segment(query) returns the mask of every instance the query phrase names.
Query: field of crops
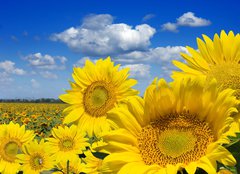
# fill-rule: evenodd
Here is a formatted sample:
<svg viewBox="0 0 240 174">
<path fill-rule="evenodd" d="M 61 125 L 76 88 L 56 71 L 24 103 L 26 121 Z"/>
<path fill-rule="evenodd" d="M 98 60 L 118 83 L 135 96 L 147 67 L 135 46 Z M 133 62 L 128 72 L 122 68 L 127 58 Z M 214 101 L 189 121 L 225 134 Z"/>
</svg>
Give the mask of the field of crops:
<svg viewBox="0 0 240 174">
<path fill-rule="evenodd" d="M 68 105 L 64 104 L 34 103 L 0 103 L 0 124 L 6 123 L 7 125 L 11 121 L 14 123 L 18 123 L 21 125 L 25 125 L 27 130 L 28 129 L 33 130 L 38 138 L 42 138 L 49 137 L 51 132 L 50 130 L 54 127 L 56 127 L 62 124 L 63 117 L 62 113 L 63 109 L 67 107 L 67 106 Z"/>
</svg>

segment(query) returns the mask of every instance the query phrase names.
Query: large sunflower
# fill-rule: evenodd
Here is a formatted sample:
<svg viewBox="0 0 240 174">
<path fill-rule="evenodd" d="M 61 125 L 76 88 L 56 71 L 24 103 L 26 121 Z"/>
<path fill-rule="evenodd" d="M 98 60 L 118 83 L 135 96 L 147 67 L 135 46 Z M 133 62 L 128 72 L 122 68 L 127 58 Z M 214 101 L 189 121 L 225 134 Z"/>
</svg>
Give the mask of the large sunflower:
<svg viewBox="0 0 240 174">
<path fill-rule="evenodd" d="M 216 78 L 218 85 L 224 89 L 231 88 L 236 90 L 235 94 L 240 100 L 240 34 L 235 35 L 231 30 L 227 35 L 223 30 L 220 35 L 215 34 L 212 41 L 208 36 L 204 35 L 203 36 L 204 41 L 198 38 L 197 37 L 198 51 L 190 47 L 186 47 L 190 55 L 183 53 L 180 55 L 186 60 L 186 64 L 178 61 L 173 61 L 173 64 L 182 70 L 184 72 L 173 72 L 172 77 L 181 77 L 187 74 L 196 76 L 197 75 L 202 75 L 207 76 L 208 79 Z"/>
<path fill-rule="evenodd" d="M 33 139 L 35 135 L 34 135 L 33 131 L 27 130 L 25 130 L 25 126 L 20 126 L 19 124 L 15 124 L 11 122 L 9 124 L 3 125 L 0 126 L 0 173 L 5 174 L 10 174 L 17 173 L 19 170 L 20 165 L 16 160 L 16 155 L 22 150 L 22 146 L 26 143 L 27 143 Z"/>
<path fill-rule="evenodd" d="M 57 128 L 53 128 L 51 132 L 52 132 L 53 138 L 46 138 L 46 139 L 51 147 L 51 151 L 53 154 L 53 155 L 57 162 L 59 162 L 65 160 L 66 156 L 69 158 L 73 158 L 78 156 L 78 154 L 82 154 L 83 152 L 89 144 L 87 141 L 89 139 L 85 138 L 86 133 L 81 131 L 76 125 L 73 125 L 70 127 L 65 126 L 64 128 L 60 126 L 56 129 Z"/>
<path fill-rule="evenodd" d="M 112 109 L 118 103 L 126 99 L 127 97 L 135 95 L 139 92 L 130 88 L 136 84 L 136 80 L 132 79 L 127 79 L 129 75 L 128 73 L 129 69 L 126 68 L 119 70 L 120 65 L 114 66 L 114 64 L 109 57 L 104 60 L 100 59 L 95 64 L 88 60 L 83 68 L 77 67 L 73 68 L 73 78 L 76 83 L 70 82 L 72 89 L 66 91 L 67 93 L 60 96 L 59 98 L 63 101 L 71 105 L 63 111 L 66 116 L 63 123 L 79 122 L 80 129 L 87 130 L 90 136 L 95 132 L 100 132 L 104 130 L 108 130 L 109 126 L 106 120 L 106 113 Z"/>
<path fill-rule="evenodd" d="M 45 143 L 43 139 L 38 143 L 37 140 L 35 140 L 29 143 L 24 145 L 22 151 L 23 149 L 23 154 L 18 154 L 17 157 L 20 164 L 21 162 L 22 166 L 21 170 L 22 170 L 24 174 L 38 174 L 43 171 L 51 170 L 54 166 L 55 162 L 55 160 L 52 155 L 51 157 L 52 152 L 51 149 L 47 143 Z"/>
<path fill-rule="evenodd" d="M 108 145 L 100 147 L 97 150 L 110 154 L 103 160 L 103 164 L 108 166 L 112 169 L 112 173 L 127 174 L 160 173 L 173 174 L 180 170 L 185 169 L 189 174 L 193 174 L 200 167 L 208 173 L 216 173 L 217 161 L 230 166 L 235 165 L 236 161 L 229 151 L 222 146 L 223 143 L 229 143 L 227 136 L 232 134 L 233 131 L 239 131 L 239 129 L 234 130 L 229 128 L 230 123 L 234 121 L 230 116 L 233 112 L 237 112 L 236 106 L 238 102 L 233 94 L 234 90 L 230 89 L 219 91 L 215 80 L 211 81 L 207 89 L 205 86 L 206 79 L 198 77 L 193 79 L 190 78 L 178 79 L 168 85 L 165 80 L 154 81 L 147 89 L 143 101 L 140 97 L 132 98 L 128 104 L 128 109 L 119 107 L 109 113 L 108 118 L 112 125 L 119 128 L 103 134 L 103 138 Z"/>
</svg>

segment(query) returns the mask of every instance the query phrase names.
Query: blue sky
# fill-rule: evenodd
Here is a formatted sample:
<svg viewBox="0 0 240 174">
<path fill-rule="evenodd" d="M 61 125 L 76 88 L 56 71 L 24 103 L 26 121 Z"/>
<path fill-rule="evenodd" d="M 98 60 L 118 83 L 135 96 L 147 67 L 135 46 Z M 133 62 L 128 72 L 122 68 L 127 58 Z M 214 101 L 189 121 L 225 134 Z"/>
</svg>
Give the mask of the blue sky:
<svg viewBox="0 0 240 174">
<path fill-rule="evenodd" d="M 42 0 L 34 1 L 26 0 L 24 1 L 1 1 L 0 12 L 0 98 L 40 98 L 44 97 L 57 98 L 60 94 L 64 93 L 64 89 L 69 89 L 68 80 L 71 80 L 72 66 L 83 66 L 84 61 L 87 59 L 95 60 L 101 57 L 111 56 L 114 61 L 121 64 L 125 67 L 130 67 L 131 71 L 131 77 L 136 78 L 139 82 L 135 88 L 139 89 L 143 93 L 146 87 L 152 80 L 156 76 L 170 80 L 170 73 L 174 68 L 170 62 L 174 59 L 180 59 L 179 52 L 186 52 L 185 47 L 186 45 L 196 48 L 196 37 L 200 37 L 204 33 L 212 38 L 215 33 L 219 33 L 223 29 L 227 31 L 233 30 L 235 34 L 240 32 L 240 27 L 239 23 L 240 19 L 239 7 L 240 3 L 237 0 L 233 1 L 226 0 L 218 1 L 189 1 L 185 0 L 181 1 L 176 0 L 162 1 L 158 0 L 152 1 L 129 1 L 96 0 L 82 1 L 76 0 L 72 1 Z"/>
</svg>

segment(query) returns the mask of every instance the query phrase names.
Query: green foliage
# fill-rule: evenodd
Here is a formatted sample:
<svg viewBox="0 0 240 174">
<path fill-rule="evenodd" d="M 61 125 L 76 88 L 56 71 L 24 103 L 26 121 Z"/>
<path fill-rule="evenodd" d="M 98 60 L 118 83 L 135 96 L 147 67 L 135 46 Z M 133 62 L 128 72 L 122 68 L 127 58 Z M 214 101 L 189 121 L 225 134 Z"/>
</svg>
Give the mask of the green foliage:
<svg viewBox="0 0 240 174">
<path fill-rule="evenodd" d="M 235 167 L 226 167 L 233 173 L 240 173 L 240 132 L 235 134 L 237 135 L 234 137 L 235 136 L 230 136 L 228 137 L 230 141 L 230 144 L 224 146 L 232 153 L 232 154 L 235 158 L 237 162 L 237 163 Z"/>
</svg>

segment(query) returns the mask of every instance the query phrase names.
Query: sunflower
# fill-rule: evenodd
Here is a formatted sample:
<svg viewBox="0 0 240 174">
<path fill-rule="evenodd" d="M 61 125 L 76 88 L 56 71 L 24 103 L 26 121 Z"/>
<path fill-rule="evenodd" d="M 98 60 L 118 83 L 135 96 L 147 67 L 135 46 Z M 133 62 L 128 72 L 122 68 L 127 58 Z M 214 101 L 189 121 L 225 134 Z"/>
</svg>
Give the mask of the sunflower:
<svg viewBox="0 0 240 174">
<path fill-rule="evenodd" d="M 191 75 L 204 75 L 210 80 L 215 77 L 218 83 L 218 84 L 222 89 L 231 88 L 236 90 L 235 95 L 240 100 L 240 34 L 235 35 L 231 30 L 227 35 L 225 31 L 221 31 L 220 37 L 218 34 L 214 34 L 214 38 L 212 41 L 208 36 L 204 35 L 203 36 L 204 41 L 198 38 L 197 37 L 198 51 L 190 47 L 186 47 L 190 55 L 183 53 L 180 55 L 186 60 L 187 64 L 177 61 L 173 61 L 173 64 L 182 70 L 184 72 L 173 72 L 172 77 L 181 77 L 186 74 Z"/>
<path fill-rule="evenodd" d="M 119 70 L 120 65 L 113 66 L 114 64 L 109 57 L 104 60 L 100 59 L 95 64 L 88 60 L 86 62 L 84 68 L 77 67 L 73 68 L 73 78 L 76 83 L 70 82 L 72 89 L 66 91 L 67 93 L 60 96 L 59 99 L 71 105 L 62 112 L 67 116 L 64 119 L 64 123 L 78 122 L 81 129 L 88 131 L 88 132 L 91 137 L 93 133 L 100 132 L 105 130 L 109 130 L 109 126 L 106 120 L 108 110 L 109 112 L 117 104 L 127 99 L 127 97 L 136 95 L 138 92 L 130 87 L 136 84 L 136 80 L 132 79 L 127 79 L 129 75 L 128 73 L 129 69 L 126 68 Z"/>
<path fill-rule="evenodd" d="M 37 140 L 35 140 L 27 144 L 25 144 L 22 150 L 23 152 L 23 154 L 18 154 L 17 157 L 20 164 L 21 162 L 22 166 L 21 170 L 22 170 L 24 174 L 38 174 L 43 171 L 47 170 L 51 170 L 54 166 L 55 162 L 53 156 L 51 156 L 51 149 L 47 143 L 45 143 L 43 139 L 38 143 Z"/>
<path fill-rule="evenodd" d="M 82 172 L 83 172 L 85 164 L 84 166 L 84 164 L 79 157 L 75 156 L 71 158 L 70 158 L 66 156 L 65 155 L 65 159 L 59 162 L 57 165 L 58 170 L 61 170 L 59 171 L 53 172 L 53 174 L 78 174 Z M 67 169 L 67 164 L 69 160 L 69 166 Z M 70 173 L 67 173 L 68 172 Z"/>
<path fill-rule="evenodd" d="M 53 138 L 46 138 L 46 141 L 47 139 L 50 146 L 51 146 L 53 155 L 55 158 L 57 162 L 59 162 L 65 160 L 66 156 L 70 158 L 73 158 L 79 154 L 82 154 L 83 152 L 89 144 L 87 141 L 89 139 L 85 138 L 85 133 L 80 130 L 76 125 L 73 125 L 70 127 L 65 126 L 64 128 L 60 126 L 57 128 L 53 128 L 51 132 L 53 136 Z"/>
<path fill-rule="evenodd" d="M 225 165 L 233 166 L 236 162 L 230 152 L 221 145 L 229 143 L 227 136 L 233 132 L 239 131 L 239 129 L 234 130 L 229 128 L 230 123 L 235 121 L 229 115 L 238 110 L 234 107 L 239 103 L 233 95 L 234 90 L 228 89 L 221 91 L 217 88 L 217 84 L 215 80 L 211 81 L 208 87 L 205 87 L 206 79 L 202 77 L 194 78 L 185 77 L 184 79 L 175 79 L 172 83 L 168 84 L 164 79 L 154 81 L 147 89 L 143 99 L 139 97 L 131 98 L 127 104 L 129 109 L 118 107 L 111 111 L 108 116 L 109 122 L 115 127 L 119 128 L 102 134 L 102 136 L 107 145 L 99 148 L 98 151 L 110 154 L 103 160 L 103 164 L 108 166 L 114 173 L 124 174 L 145 173 L 164 173 L 173 174 L 184 169 L 190 174 L 194 174 L 198 167 L 209 173 L 216 173 L 217 161 Z"/>
<path fill-rule="evenodd" d="M 12 122 L 8 123 L 10 124 L 0 126 L 0 173 L 4 174 L 8 174 L 17 173 L 19 170 L 20 165 L 16 160 L 16 155 L 21 151 L 23 144 L 24 144 L 30 141 L 34 138 L 34 134 L 33 131 L 27 130 L 25 130 L 25 126 L 20 126 L 19 124 L 15 124 Z"/>
</svg>

